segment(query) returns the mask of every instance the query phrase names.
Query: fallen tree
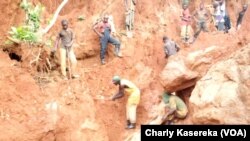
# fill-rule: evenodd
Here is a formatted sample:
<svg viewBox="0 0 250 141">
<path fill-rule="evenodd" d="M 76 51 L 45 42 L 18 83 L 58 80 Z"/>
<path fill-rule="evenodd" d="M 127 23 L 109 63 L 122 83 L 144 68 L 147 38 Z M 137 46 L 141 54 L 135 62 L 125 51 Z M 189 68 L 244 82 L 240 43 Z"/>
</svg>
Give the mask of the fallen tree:
<svg viewBox="0 0 250 141">
<path fill-rule="evenodd" d="M 63 8 L 68 2 L 68 0 L 63 0 L 56 10 L 51 21 L 45 28 L 41 28 L 40 23 L 41 25 L 41 16 L 43 9 L 42 5 L 40 3 L 34 6 L 27 0 L 22 0 L 20 6 L 25 12 L 25 22 L 23 25 L 16 27 L 11 27 L 10 36 L 7 37 L 10 41 L 15 43 L 14 45 L 18 48 L 23 47 L 27 47 L 23 50 L 31 50 L 29 51 L 21 51 L 24 53 L 28 53 L 24 55 L 19 54 L 19 56 L 28 56 L 26 57 L 22 57 L 22 61 L 24 61 L 24 59 L 29 62 L 27 66 L 36 68 L 39 71 L 45 72 L 49 72 L 53 67 L 52 66 L 51 60 L 54 61 L 55 59 L 51 57 L 45 47 L 47 41 L 44 37 L 44 35 L 48 33 L 55 23 L 57 19 L 59 14 Z M 4 50 L 9 52 L 7 53 L 12 53 L 10 52 L 16 49 L 6 49 Z M 50 44 L 50 47 L 52 47 L 52 44 Z"/>
</svg>

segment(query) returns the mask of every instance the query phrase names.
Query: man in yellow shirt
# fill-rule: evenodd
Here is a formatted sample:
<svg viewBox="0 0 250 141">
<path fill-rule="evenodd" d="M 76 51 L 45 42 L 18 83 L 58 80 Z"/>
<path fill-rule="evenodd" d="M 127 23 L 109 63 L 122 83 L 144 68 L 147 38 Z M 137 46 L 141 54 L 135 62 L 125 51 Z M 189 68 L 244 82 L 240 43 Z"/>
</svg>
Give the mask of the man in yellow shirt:
<svg viewBox="0 0 250 141">
<path fill-rule="evenodd" d="M 119 89 L 118 93 L 113 96 L 112 99 L 113 100 L 123 97 L 125 93 L 129 95 L 126 106 L 126 110 L 127 124 L 127 129 L 131 129 L 135 128 L 136 124 L 136 113 L 137 107 L 140 101 L 140 91 L 138 87 L 133 83 L 128 80 L 124 79 L 122 79 L 118 76 L 114 76 L 112 80 L 114 85 L 119 85 Z"/>
<path fill-rule="evenodd" d="M 166 110 L 167 110 L 165 115 L 164 115 L 162 119 L 163 123 L 163 124 L 167 122 L 168 122 L 168 124 L 172 122 L 173 120 L 177 118 L 182 119 L 186 118 L 188 111 L 188 109 L 186 105 L 183 100 L 179 97 L 175 95 L 171 94 L 167 92 L 166 92 L 162 95 L 163 101 L 166 105 Z"/>
</svg>

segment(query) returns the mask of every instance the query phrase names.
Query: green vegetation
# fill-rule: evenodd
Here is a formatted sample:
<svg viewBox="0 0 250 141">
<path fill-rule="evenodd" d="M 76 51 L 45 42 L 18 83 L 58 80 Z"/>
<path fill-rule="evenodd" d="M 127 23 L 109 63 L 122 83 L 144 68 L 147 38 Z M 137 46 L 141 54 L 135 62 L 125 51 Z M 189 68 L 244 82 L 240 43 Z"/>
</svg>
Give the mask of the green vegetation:
<svg viewBox="0 0 250 141">
<path fill-rule="evenodd" d="M 34 6 L 27 0 L 22 0 L 20 7 L 25 11 L 26 17 L 26 19 L 25 24 L 17 27 L 11 27 L 11 31 L 9 31 L 10 34 L 12 39 L 20 41 L 35 43 L 38 42 L 38 31 L 40 27 L 41 18 L 41 14 L 44 8 L 43 7 L 41 4 Z"/>
<path fill-rule="evenodd" d="M 11 31 L 9 32 L 11 35 L 11 37 L 17 40 L 28 42 L 34 43 L 37 42 L 37 37 L 36 33 L 31 30 L 29 26 L 21 26 L 17 27 L 11 27 Z"/>
<path fill-rule="evenodd" d="M 85 19 L 85 17 L 81 15 L 78 17 L 79 22 L 80 21 L 86 20 Z"/>
</svg>

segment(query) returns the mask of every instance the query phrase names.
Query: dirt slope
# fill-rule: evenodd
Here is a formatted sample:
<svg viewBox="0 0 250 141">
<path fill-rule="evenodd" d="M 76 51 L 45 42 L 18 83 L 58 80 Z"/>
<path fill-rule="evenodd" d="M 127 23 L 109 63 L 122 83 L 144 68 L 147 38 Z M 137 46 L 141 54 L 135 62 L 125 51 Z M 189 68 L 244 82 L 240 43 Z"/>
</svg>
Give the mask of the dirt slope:
<svg viewBox="0 0 250 141">
<path fill-rule="evenodd" d="M 131 39 L 124 36 L 119 37 L 122 43 L 122 50 L 125 58 L 120 59 L 113 56 L 111 48 L 107 56 L 107 65 L 101 67 L 99 57 L 99 43 L 98 38 L 92 30 L 92 23 L 104 12 L 112 14 L 115 20 L 116 28 L 119 33 L 124 31 L 124 17 L 123 13 L 124 9 L 123 2 L 119 0 L 100 0 L 96 1 L 82 0 L 70 0 L 59 16 L 56 23 L 47 36 L 54 39 L 57 33 L 60 29 L 60 20 L 64 18 L 69 19 L 71 28 L 75 31 L 77 40 L 76 45 L 77 58 L 79 59 L 78 70 L 81 75 L 81 79 L 68 82 L 62 81 L 56 71 L 45 77 L 38 85 L 28 71 L 21 68 L 18 62 L 10 61 L 7 55 L 1 54 L 0 69 L 2 73 L 0 81 L 0 109 L 1 107 L 0 129 L 5 133 L 0 135 L 0 140 L 10 141 L 15 139 L 32 141 L 37 140 L 81 141 L 79 140 L 118 141 L 123 140 L 126 136 L 133 132 L 125 130 L 125 111 L 126 97 L 122 99 L 112 102 L 92 99 L 97 95 L 110 96 L 116 92 L 117 88 L 112 85 L 111 78 L 115 73 L 134 82 L 142 89 L 142 99 L 138 109 L 138 125 L 147 123 L 150 119 L 150 113 L 155 104 L 158 100 L 158 95 L 164 90 L 158 81 L 159 74 L 162 70 L 167 62 L 164 58 L 162 43 L 162 36 L 167 35 L 180 43 L 179 36 L 179 25 L 180 6 L 177 0 L 171 1 L 138 1 L 137 7 L 134 37 Z M 217 33 L 210 34 L 201 33 L 195 44 L 189 47 L 182 46 L 182 52 L 192 51 L 201 48 L 205 48 L 212 45 L 221 46 L 242 46 L 250 40 L 248 30 L 250 26 L 246 24 L 250 21 L 248 9 L 246 19 L 243 23 L 242 30 L 237 34 L 233 32 L 229 34 Z M 0 4 L 3 11 L 0 17 L 11 17 L 0 21 L 0 34 L 5 35 L 10 27 L 21 22 L 22 11 L 18 8 L 18 4 L 21 0 L 14 1 L 1 1 Z M 40 0 L 41 3 L 45 5 L 46 11 L 44 17 L 48 20 L 61 1 Z M 228 6 L 234 24 L 236 20 L 235 7 L 240 3 L 230 2 Z M 85 20 L 81 22 L 76 19 L 81 15 L 85 16 Z M 2 43 L 6 40 L 3 36 L 0 40 Z M 41 73 L 35 76 L 44 77 Z M 195 1 L 195 6 L 199 3 Z M 18 64 L 14 67 L 12 64 Z"/>
</svg>

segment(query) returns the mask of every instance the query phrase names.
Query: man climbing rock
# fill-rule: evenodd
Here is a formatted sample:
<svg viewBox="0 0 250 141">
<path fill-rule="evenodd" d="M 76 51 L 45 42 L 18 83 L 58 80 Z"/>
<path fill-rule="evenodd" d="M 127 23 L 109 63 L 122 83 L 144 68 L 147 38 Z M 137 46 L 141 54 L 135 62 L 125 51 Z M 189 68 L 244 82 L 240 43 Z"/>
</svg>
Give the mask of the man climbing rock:
<svg viewBox="0 0 250 141">
<path fill-rule="evenodd" d="M 188 5 L 184 4 L 183 7 L 182 13 L 180 17 L 181 17 L 181 37 L 182 41 L 186 43 L 188 42 L 190 38 L 191 26 L 191 17 L 188 7 Z"/>
<path fill-rule="evenodd" d="M 116 39 L 112 37 L 111 32 L 112 32 L 111 30 L 111 26 L 109 22 L 108 21 L 109 16 L 107 15 L 105 15 L 103 19 L 104 20 L 99 23 L 95 24 L 93 27 L 93 29 L 100 38 L 101 49 L 100 54 L 101 64 L 104 65 L 105 63 L 105 58 L 106 50 L 108 43 L 110 43 L 114 45 L 115 45 L 115 55 L 119 57 L 122 57 L 120 53 L 120 42 Z"/>
<path fill-rule="evenodd" d="M 176 54 L 180 49 L 179 45 L 178 45 L 173 41 L 166 36 L 164 36 L 163 39 L 164 46 L 165 58 L 167 58 L 172 55 Z"/>
<path fill-rule="evenodd" d="M 68 64 L 68 68 L 70 72 L 71 77 L 73 78 L 77 78 L 80 76 L 77 74 L 75 74 L 77 63 L 76 57 L 72 46 L 74 42 L 74 37 L 75 39 L 73 32 L 69 27 L 68 29 L 68 22 L 67 20 L 63 20 L 61 21 L 62 29 L 59 33 L 57 37 L 57 38 L 54 50 L 52 52 L 53 55 L 56 51 L 58 47 L 59 42 L 61 41 L 60 54 L 61 72 L 64 80 L 66 80 L 68 79 L 66 74 L 66 58 L 70 60 L 71 61 L 67 61 L 67 62 L 71 64 Z"/>
<path fill-rule="evenodd" d="M 243 8 L 241 12 L 240 11 L 237 19 L 236 29 L 239 30 L 241 28 L 241 24 L 246 11 L 247 11 L 247 7 L 248 7 L 247 4 L 243 5 Z"/>
<path fill-rule="evenodd" d="M 136 113 L 137 107 L 140 101 L 140 91 L 138 87 L 133 83 L 128 80 L 124 79 L 122 79 L 118 76 L 114 76 L 112 80 L 114 85 L 119 85 L 119 89 L 118 93 L 113 96 L 112 95 L 112 100 L 114 100 L 120 98 L 124 96 L 125 92 L 129 95 L 126 106 L 126 110 L 127 124 L 127 129 L 132 129 L 136 127 Z"/>
<path fill-rule="evenodd" d="M 126 12 L 126 20 L 125 22 L 126 26 L 126 30 L 129 31 L 130 31 L 134 29 L 134 22 L 135 10 L 136 0 L 124 0 L 125 4 Z"/>
<path fill-rule="evenodd" d="M 199 35 L 201 31 L 208 32 L 207 26 L 207 22 L 209 19 L 209 12 L 204 6 L 204 2 L 201 2 L 199 8 L 195 11 L 193 15 L 194 19 L 196 22 L 196 31 L 194 35 L 194 38 L 193 43 L 196 40 Z"/>
</svg>

